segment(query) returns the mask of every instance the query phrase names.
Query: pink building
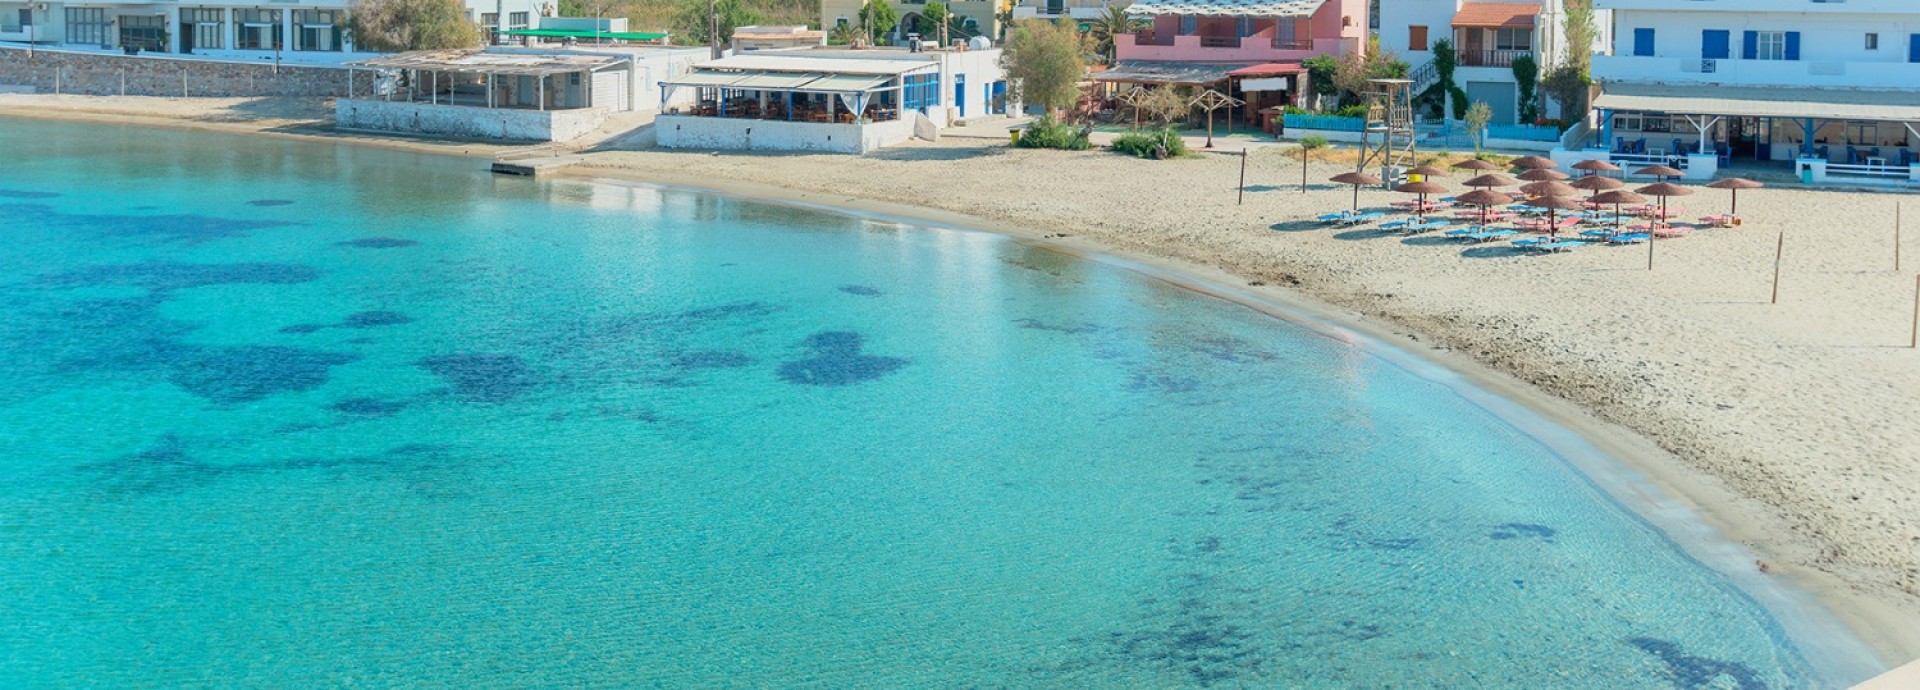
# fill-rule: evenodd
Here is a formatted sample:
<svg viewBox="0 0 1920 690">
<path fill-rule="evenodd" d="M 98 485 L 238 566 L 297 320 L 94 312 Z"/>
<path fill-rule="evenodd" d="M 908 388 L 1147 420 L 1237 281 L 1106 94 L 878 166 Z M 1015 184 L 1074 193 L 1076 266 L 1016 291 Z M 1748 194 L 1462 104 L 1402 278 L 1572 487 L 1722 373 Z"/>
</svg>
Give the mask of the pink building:
<svg viewBox="0 0 1920 690">
<path fill-rule="evenodd" d="M 1222 88 L 1247 101 L 1249 114 L 1259 107 L 1299 102 L 1306 83 L 1300 61 L 1320 54 L 1337 55 L 1364 49 L 1368 28 L 1368 0 L 1137 0 L 1126 9 L 1129 16 L 1151 23 L 1151 27 L 1121 38 L 1116 47 L 1119 65 L 1094 77 L 1108 83 L 1181 84 Z"/>
</svg>

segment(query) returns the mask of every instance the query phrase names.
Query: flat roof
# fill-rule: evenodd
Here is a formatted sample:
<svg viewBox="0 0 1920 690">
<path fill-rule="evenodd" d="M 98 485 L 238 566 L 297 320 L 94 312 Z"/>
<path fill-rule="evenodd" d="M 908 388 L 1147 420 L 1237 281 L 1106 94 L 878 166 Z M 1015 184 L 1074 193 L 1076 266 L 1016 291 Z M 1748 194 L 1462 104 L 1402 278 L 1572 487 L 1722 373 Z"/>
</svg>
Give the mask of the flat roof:
<svg viewBox="0 0 1920 690">
<path fill-rule="evenodd" d="M 1609 83 L 1593 106 L 1616 111 L 1647 111 L 1679 114 L 1920 122 L 1920 98 L 1911 91 L 1890 91 L 1799 88 L 1727 87 L 1723 86 Z"/>
<path fill-rule="evenodd" d="M 757 51 L 750 54 L 736 55 L 696 64 L 695 68 L 715 70 L 748 70 L 782 72 L 803 72 L 893 76 L 924 69 L 937 68 L 937 64 L 930 59 L 848 58 L 809 55 L 807 51 Z"/>
<path fill-rule="evenodd" d="M 513 36 L 555 38 L 646 41 L 662 40 L 669 35 L 663 32 L 621 32 L 582 30 L 542 29 L 515 29 L 500 32 L 504 35 Z"/>
<path fill-rule="evenodd" d="M 437 72 L 537 76 L 592 71 L 626 62 L 623 58 L 600 55 L 501 53 L 457 49 L 404 52 L 345 63 L 352 66 L 380 69 L 405 69 L 433 71 Z"/>
<path fill-rule="evenodd" d="M 1319 10 L 1326 0 L 1139 0 L 1126 7 L 1125 13 L 1131 16 L 1168 15 L 1220 16 L 1289 16 L 1293 17 L 1310 16 Z"/>
<path fill-rule="evenodd" d="M 1226 80 L 1231 72 L 1249 67 L 1247 63 L 1225 64 L 1215 64 L 1167 61 L 1122 61 L 1112 69 L 1091 74 L 1090 78 L 1096 81 L 1108 82 L 1163 84 L 1189 84 L 1200 85 L 1217 83 Z"/>
</svg>

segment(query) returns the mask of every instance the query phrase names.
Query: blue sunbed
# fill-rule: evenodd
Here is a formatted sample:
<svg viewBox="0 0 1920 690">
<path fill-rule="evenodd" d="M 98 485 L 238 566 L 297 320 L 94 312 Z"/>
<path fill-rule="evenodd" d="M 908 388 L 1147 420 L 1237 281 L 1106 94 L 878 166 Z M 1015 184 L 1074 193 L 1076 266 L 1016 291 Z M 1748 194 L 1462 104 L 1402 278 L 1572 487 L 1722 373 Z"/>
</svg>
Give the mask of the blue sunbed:
<svg viewBox="0 0 1920 690">
<path fill-rule="evenodd" d="M 1359 215 L 1359 211 L 1340 211 L 1342 212 L 1324 214 L 1317 217 L 1318 220 L 1325 223 L 1335 223 L 1343 221 L 1354 216 Z"/>
<path fill-rule="evenodd" d="M 1547 242 L 1530 245 L 1528 249 L 1544 253 L 1552 253 L 1569 250 L 1579 247 L 1588 245 L 1588 242 L 1573 240 L 1560 240 L 1558 241 Z"/>
<path fill-rule="evenodd" d="M 1629 233 L 1611 236 L 1606 240 L 1610 243 L 1615 244 L 1635 244 L 1651 240 L 1651 235 L 1647 233 Z"/>
<path fill-rule="evenodd" d="M 1347 217 L 1339 222 L 1346 225 L 1354 225 L 1368 223 L 1385 217 L 1386 214 L 1381 212 L 1369 212 Z"/>
</svg>

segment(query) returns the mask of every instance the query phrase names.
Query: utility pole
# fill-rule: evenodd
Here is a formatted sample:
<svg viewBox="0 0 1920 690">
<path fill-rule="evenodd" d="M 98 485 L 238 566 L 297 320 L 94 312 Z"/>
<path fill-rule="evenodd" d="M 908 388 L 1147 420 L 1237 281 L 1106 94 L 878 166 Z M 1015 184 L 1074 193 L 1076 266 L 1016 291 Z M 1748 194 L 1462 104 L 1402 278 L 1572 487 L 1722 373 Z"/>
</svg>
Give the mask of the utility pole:
<svg viewBox="0 0 1920 690">
<path fill-rule="evenodd" d="M 502 45 L 502 31 L 506 26 L 506 15 L 504 11 L 504 0 L 496 0 L 495 24 L 490 44 L 496 46 Z"/>
<path fill-rule="evenodd" d="M 718 31 L 718 20 L 716 4 L 716 0 L 707 0 L 710 21 L 709 30 L 710 57 L 717 60 L 722 57 L 722 53 Z"/>
</svg>

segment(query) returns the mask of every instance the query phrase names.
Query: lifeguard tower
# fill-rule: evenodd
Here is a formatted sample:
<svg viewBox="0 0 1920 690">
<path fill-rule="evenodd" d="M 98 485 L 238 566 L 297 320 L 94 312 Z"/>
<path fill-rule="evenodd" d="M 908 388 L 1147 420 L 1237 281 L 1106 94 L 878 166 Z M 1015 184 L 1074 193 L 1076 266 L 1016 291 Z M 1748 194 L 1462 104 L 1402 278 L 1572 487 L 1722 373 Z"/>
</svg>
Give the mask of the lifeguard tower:
<svg viewBox="0 0 1920 690">
<path fill-rule="evenodd" d="M 1390 188 L 1400 183 L 1405 170 L 1417 163 L 1417 142 L 1414 130 L 1414 112 L 1411 102 L 1411 79 L 1370 79 L 1365 96 L 1367 100 L 1367 114 L 1362 136 L 1363 153 L 1356 170 L 1363 173 L 1369 165 L 1378 164 L 1380 171 L 1378 177 Z"/>
</svg>

